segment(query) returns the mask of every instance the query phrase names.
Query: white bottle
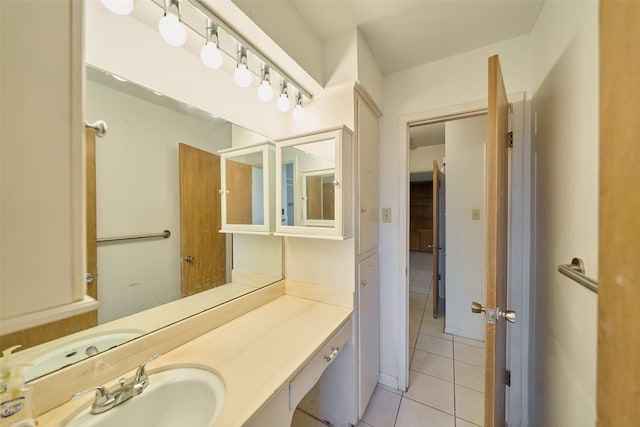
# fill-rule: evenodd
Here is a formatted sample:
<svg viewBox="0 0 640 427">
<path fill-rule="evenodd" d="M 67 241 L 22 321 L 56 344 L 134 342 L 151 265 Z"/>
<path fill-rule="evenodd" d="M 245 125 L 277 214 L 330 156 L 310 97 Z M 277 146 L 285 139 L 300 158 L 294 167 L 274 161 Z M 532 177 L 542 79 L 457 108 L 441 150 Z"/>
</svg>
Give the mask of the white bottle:
<svg viewBox="0 0 640 427">
<path fill-rule="evenodd" d="M 25 386 L 22 372 L 22 368 L 29 365 L 18 364 L 11 367 L 11 374 L 6 385 L 6 389 L 0 396 L 0 427 L 36 427 L 33 413 L 31 397 L 31 388 Z"/>
</svg>

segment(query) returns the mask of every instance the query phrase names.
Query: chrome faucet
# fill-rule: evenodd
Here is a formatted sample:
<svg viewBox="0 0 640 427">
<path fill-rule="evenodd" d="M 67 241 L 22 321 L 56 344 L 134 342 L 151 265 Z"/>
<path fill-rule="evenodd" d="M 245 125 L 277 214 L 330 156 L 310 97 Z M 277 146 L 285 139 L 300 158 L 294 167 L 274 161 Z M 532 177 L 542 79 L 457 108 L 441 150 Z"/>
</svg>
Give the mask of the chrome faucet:
<svg viewBox="0 0 640 427">
<path fill-rule="evenodd" d="M 145 370 L 146 364 L 159 357 L 160 353 L 157 353 L 139 366 L 133 380 L 127 384 L 127 378 L 122 378 L 119 380 L 120 388 L 111 394 L 106 387 L 102 386 L 93 387 L 89 389 L 76 393 L 71 398 L 72 400 L 82 396 L 92 391 L 96 392 L 95 398 L 91 406 L 90 414 L 99 414 L 107 411 L 125 402 L 133 397 L 142 393 L 149 384 L 149 380 Z"/>
</svg>

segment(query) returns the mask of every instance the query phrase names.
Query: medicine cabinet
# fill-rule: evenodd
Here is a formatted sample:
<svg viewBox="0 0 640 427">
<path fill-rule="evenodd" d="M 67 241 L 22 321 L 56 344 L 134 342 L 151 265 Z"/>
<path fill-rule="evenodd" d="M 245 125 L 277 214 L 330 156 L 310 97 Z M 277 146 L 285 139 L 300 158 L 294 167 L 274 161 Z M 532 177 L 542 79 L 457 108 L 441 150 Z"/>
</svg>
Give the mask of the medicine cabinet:
<svg viewBox="0 0 640 427">
<path fill-rule="evenodd" d="M 220 151 L 221 168 L 222 226 L 221 232 L 252 234 L 273 234 L 275 222 L 274 155 L 275 146 L 271 143 L 260 143 L 262 144 L 229 149 Z"/>
<path fill-rule="evenodd" d="M 302 136 L 277 142 L 275 151 L 276 177 L 276 202 L 280 208 L 276 226 L 276 235 L 320 238 L 341 240 L 352 236 L 352 145 L 352 133 L 348 128 L 344 127 L 315 134 Z"/>
</svg>

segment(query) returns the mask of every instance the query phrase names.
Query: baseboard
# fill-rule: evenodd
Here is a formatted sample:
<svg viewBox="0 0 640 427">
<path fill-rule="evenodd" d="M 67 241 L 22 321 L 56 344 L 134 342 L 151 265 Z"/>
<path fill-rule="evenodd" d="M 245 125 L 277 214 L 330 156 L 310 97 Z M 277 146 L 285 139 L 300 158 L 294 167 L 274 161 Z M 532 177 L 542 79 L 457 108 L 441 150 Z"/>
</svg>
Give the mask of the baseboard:
<svg viewBox="0 0 640 427">
<path fill-rule="evenodd" d="M 388 375 L 384 374 L 381 373 L 379 376 L 378 383 L 396 389 L 398 389 L 398 381 L 397 377 L 392 377 Z"/>
</svg>

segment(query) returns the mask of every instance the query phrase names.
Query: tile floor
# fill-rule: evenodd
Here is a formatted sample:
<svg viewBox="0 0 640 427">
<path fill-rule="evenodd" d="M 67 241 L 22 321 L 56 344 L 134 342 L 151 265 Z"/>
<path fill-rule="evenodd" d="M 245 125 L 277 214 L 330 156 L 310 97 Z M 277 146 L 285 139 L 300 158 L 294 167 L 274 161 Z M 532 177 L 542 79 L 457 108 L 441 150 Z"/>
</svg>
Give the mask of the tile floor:
<svg viewBox="0 0 640 427">
<path fill-rule="evenodd" d="M 484 343 L 444 333 L 444 314 L 441 307 L 438 319 L 432 318 L 431 277 L 431 254 L 427 253 L 411 252 L 410 270 L 410 386 L 408 391 L 404 393 L 379 384 L 376 389 L 364 415 L 357 427 L 470 427 L 483 425 L 484 385 Z"/>
</svg>

